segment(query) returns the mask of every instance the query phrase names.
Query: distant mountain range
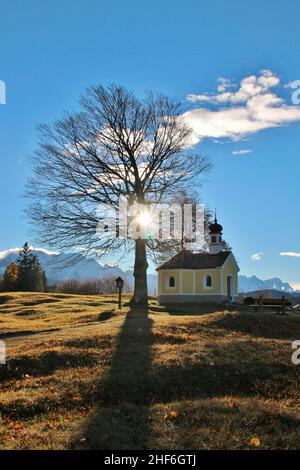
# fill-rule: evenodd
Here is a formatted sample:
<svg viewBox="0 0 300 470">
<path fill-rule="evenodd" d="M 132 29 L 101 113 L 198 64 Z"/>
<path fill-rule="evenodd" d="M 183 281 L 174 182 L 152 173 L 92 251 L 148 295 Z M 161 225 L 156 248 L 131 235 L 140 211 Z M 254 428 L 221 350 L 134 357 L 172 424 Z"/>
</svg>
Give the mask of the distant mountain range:
<svg viewBox="0 0 300 470">
<path fill-rule="evenodd" d="M 127 280 L 130 286 L 133 286 L 133 272 L 129 270 L 125 271 L 117 265 L 102 264 L 93 259 L 87 259 L 80 254 L 76 255 L 76 262 L 71 262 L 70 255 L 54 253 L 41 248 L 37 248 L 32 251 L 38 256 L 41 263 L 46 272 L 49 283 L 53 284 L 61 282 L 65 280 L 74 279 L 84 280 L 109 277 L 116 277 L 120 276 Z M 274 290 L 289 293 L 295 292 L 289 284 L 276 277 L 265 280 L 260 279 L 254 275 L 249 277 L 243 275 L 239 275 L 239 292 L 243 293 L 262 290 Z M 2 276 L 8 264 L 16 260 L 19 250 L 15 248 L 0 252 L 0 276 Z M 150 294 L 155 294 L 157 287 L 157 276 L 154 274 L 148 274 L 148 288 Z"/>
<path fill-rule="evenodd" d="M 117 265 L 102 264 L 93 259 L 88 259 L 77 253 L 75 260 L 69 255 L 50 252 L 41 248 L 37 248 L 32 250 L 38 257 L 46 273 L 49 284 L 55 284 L 67 280 L 74 279 L 83 280 L 98 279 L 110 277 L 115 277 L 122 276 L 132 287 L 134 281 L 133 272 L 129 270 L 123 270 Z M 15 248 L 0 252 L 0 277 L 4 274 L 6 267 L 18 258 L 19 248 Z M 154 294 L 157 287 L 157 276 L 153 274 L 148 274 L 148 290 L 150 294 Z"/>
<path fill-rule="evenodd" d="M 240 296 L 240 301 L 241 300 L 246 297 L 252 297 L 256 298 L 260 296 L 261 295 L 265 298 L 281 299 L 283 295 L 284 295 L 286 299 L 290 300 L 293 304 L 293 305 L 300 304 L 300 295 L 299 291 L 295 291 L 291 293 L 289 292 L 280 291 L 272 289 L 266 289 L 262 290 L 254 291 L 249 291 L 246 293 L 240 293 L 239 298 Z"/>
<path fill-rule="evenodd" d="M 260 279 L 254 275 L 249 277 L 243 275 L 239 275 L 239 293 L 254 291 L 263 290 L 273 290 L 285 292 L 289 293 L 293 293 L 294 289 L 287 283 L 282 281 L 280 278 L 276 277 L 265 280 Z"/>
</svg>

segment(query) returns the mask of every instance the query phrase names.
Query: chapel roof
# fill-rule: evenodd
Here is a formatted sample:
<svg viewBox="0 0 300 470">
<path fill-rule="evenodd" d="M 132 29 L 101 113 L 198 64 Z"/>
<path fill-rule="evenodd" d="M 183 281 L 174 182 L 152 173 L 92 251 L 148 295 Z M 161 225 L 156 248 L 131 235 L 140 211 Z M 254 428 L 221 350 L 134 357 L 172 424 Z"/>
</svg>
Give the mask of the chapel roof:
<svg viewBox="0 0 300 470">
<path fill-rule="evenodd" d="M 204 253 L 193 253 L 185 249 L 183 249 L 169 260 L 157 268 L 157 270 L 176 269 L 211 269 L 215 268 L 222 267 L 224 263 L 232 251 L 222 251 L 216 254 Z"/>
</svg>

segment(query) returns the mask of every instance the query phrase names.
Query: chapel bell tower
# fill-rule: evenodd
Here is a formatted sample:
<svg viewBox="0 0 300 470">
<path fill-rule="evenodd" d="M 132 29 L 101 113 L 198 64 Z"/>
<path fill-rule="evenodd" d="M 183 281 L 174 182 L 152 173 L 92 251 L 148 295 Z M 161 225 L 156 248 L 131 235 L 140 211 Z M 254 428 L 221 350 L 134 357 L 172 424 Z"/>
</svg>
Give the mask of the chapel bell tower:
<svg viewBox="0 0 300 470">
<path fill-rule="evenodd" d="M 215 215 L 214 223 L 213 223 L 209 225 L 209 253 L 212 254 L 216 254 L 220 252 L 224 249 L 222 242 L 222 233 L 223 227 L 217 222 L 216 213 Z"/>
</svg>

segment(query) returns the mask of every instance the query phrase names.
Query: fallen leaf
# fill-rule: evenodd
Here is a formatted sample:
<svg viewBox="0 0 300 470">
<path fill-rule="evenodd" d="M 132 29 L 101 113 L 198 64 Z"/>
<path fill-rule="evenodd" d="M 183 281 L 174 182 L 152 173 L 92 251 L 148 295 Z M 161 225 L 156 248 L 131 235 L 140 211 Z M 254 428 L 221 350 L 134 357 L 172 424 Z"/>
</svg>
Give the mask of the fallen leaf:
<svg viewBox="0 0 300 470">
<path fill-rule="evenodd" d="M 76 402 L 80 401 L 80 397 L 78 397 L 74 396 L 70 398 L 71 401 Z"/>
<path fill-rule="evenodd" d="M 15 430 L 19 430 L 23 429 L 23 425 L 19 423 L 15 424 L 14 428 Z"/>
<path fill-rule="evenodd" d="M 231 397 L 230 401 L 231 405 L 233 408 L 237 408 L 238 406 L 238 398 L 234 393 Z"/>
<path fill-rule="evenodd" d="M 260 446 L 260 439 L 256 437 L 252 437 L 254 438 L 251 438 L 250 443 L 250 445 L 256 447 Z"/>
</svg>

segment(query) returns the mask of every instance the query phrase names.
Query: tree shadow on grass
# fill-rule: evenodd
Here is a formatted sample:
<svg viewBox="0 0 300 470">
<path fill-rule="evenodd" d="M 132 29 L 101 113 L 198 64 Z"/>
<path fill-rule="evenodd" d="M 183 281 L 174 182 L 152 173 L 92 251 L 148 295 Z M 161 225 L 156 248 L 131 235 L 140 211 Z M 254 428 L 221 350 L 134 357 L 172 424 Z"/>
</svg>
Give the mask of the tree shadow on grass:
<svg viewBox="0 0 300 470">
<path fill-rule="evenodd" d="M 213 342 L 212 347 L 206 346 L 206 355 L 195 357 L 185 355 L 186 349 L 180 350 L 180 346 L 184 341 L 170 333 L 152 332 L 152 321 L 148 316 L 147 312 L 130 310 L 126 317 L 117 340 L 117 346 L 111 361 L 111 366 L 106 376 L 99 378 L 98 389 L 94 397 L 97 404 L 96 412 L 85 424 L 76 437 L 70 444 L 71 448 L 118 450 L 146 449 L 153 438 L 153 412 L 150 420 L 150 411 L 153 405 L 159 405 L 190 400 L 202 400 L 228 397 L 235 395 L 245 398 L 279 399 L 286 397 L 296 398 L 299 382 L 297 372 L 289 363 L 280 362 L 278 357 L 273 358 L 270 354 L 268 343 L 261 345 L 257 351 L 257 344 L 252 341 L 235 342 L 227 344 Z M 152 349 L 160 345 L 166 343 L 166 355 L 170 344 L 177 359 L 153 362 Z M 209 423 L 214 428 L 218 429 L 218 415 L 216 420 L 212 419 Z M 215 414 L 220 415 L 234 412 L 226 410 Z M 235 426 L 240 421 L 238 416 L 233 421 Z"/>
<path fill-rule="evenodd" d="M 152 342 L 152 321 L 148 316 L 148 311 L 131 309 L 127 314 L 119 335 L 115 352 L 112 359 L 111 366 L 107 374 L 99 384 L 97 395 L 97 411 L 86 423 L 79 436 L 70 445 L 71 447 L 93 449 L 141 449 L 146 447 L 149 433 L 149 402 L 148 397 L 151 380 L 149 376 L 152 360 L 151 346 Z"/>
</svg>

